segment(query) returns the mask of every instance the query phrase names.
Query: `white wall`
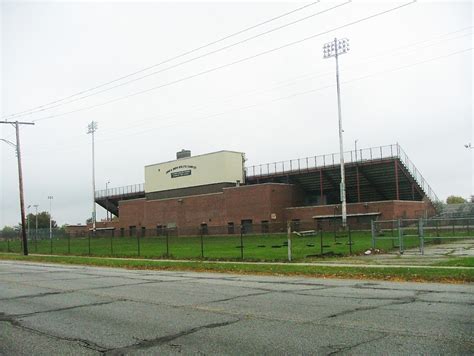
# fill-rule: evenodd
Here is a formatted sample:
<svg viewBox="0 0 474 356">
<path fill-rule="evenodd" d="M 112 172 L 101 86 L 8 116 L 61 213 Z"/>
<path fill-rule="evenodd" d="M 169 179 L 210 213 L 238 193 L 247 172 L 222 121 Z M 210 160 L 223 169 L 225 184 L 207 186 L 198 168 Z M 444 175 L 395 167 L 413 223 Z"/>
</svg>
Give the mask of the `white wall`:
<svg viewBox="0 0 474 356">
<path fill-rule="evenodd" d="M 145 167 L 145 193 L 153 192 L 218 183 L 234 183 L 238 180 L 244 184 L 244 175 L 243 170 L 244 160 L 243 153 L 228 151 L 221 151 L 212 153 L 151 165 Z"/>
</svg>

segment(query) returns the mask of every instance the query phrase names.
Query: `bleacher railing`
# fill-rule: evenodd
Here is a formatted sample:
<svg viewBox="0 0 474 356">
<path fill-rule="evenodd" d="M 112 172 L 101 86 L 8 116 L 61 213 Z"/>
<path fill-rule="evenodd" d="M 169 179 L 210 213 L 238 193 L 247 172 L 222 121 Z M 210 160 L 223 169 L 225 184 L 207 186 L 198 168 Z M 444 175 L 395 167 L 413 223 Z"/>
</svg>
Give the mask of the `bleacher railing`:
<svg viewBox="0 0 474 356">
<path fill-rule="evenodd" d="M 344 152 L 344 160 L 346 164 L 379 161 L 389 159 L 398 158 L 428 198 L 434 203 L 440 201 L 435 193 L 398 143 L 389 145 L 358 149 Z M 340 153 L 328 154 L 308 157 L 257 165 L 246 167 L 245 172 L 247 178 L 259 177 L 263 177 L 277 174 L 302 172 L 319 168 L 337 166 L 340 164 Z M 110 198 L 124 196 L 131 194 L 144 193 L 144 183 L 96 191 L 96 198 Z"/>
<path fill-rule="evenodd" d="M 114 188 L 110 188 L 96 191 L 95 196 L 97 198 L 104 198 L 109 197 L 109 198 L 125 196 L 130 194 L 143 193 L 144 193 L 144 184 L 142 183 L 140 184 L 136 184 L 119 187 Z"/>
<path fill-rule="evenodd" d="M 380 161 L 388 159 L 398 158 L 421 188 L 427 197 L 433 202 L 439 201 L 437 196 L 421 174 L 403 150 L 398 143 L 389 145 L 358 149 L 344 152 L 344 160 L 345 164 L 368 162 L 369 161 Z M 278 174 L 302 172 L 327 167 L 340 166 L 340 153 L 328 154 L 308 157 L 257 165 L 246 167 L 245 170 L 247 178 L 253 178 L 269 176 Z"/>
</svg>

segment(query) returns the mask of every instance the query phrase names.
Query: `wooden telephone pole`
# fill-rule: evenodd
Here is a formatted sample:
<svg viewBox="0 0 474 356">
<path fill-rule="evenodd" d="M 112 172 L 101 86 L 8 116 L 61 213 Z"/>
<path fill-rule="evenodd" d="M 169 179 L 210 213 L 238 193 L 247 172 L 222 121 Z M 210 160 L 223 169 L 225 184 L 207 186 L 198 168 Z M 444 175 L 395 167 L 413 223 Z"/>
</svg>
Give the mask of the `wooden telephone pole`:
<svg viewBox="0 0 474 356">
<path fill-rule="evenodd" d="M 21 160 L 20 138 L 19 133 L 19 125 L 34 125 L 33 122 L 5 121 L 0 121 L 0 124 L 10 124 L 15 127 L 16 133 L 16 144 L 13 143 L 5 139 L 0 139 L 16 148 L 16 152 L 18 165 L 19 183 L 20 200 L 21 218 L 22 239 L 23 245 L 23 253 L 25 256 L 28 255 L 28 244 L 26 232 L 24 199 L 23 184 L 23 180 Z"/>
</svg>

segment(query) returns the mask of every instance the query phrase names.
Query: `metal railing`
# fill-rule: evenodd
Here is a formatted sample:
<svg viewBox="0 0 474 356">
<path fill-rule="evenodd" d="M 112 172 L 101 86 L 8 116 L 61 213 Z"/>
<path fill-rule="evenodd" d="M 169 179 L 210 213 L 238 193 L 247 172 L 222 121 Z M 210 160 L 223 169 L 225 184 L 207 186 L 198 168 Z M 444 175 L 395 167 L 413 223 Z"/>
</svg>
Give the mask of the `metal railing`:
<svg viewBox="0 0 474 356">
<path fill-rule="evenodd" d="M 398 158 L 421 188 L 427 197 L 434 203 L 439 202 L 439 199 L 431 187 L 424 178 L 416 167 L 408 157 L 404 150 L 397 143 L 398 151 Z"/>
<path fill-rule="evenodd" d="M 318 168 L 337 166 L 340 164 L 340 153 L 333 153 L 327 154 L 270 163 L 251 166 L 245 169 L 247 177 L 261 177 L 275 174 L 297 172 L 310 170 Z M 344 152 L 344 157 L 345 163 L 351 163 L 372 161 L 381 160 L 398 157 L 398 144 L 389 145 L 348 151 Z"/>
<path fill-rule="evenodd" d="M 397 157 L 428 198 L 434 203 L 440 201 L 435 193 L 398 143 L 389 145 L 367 148 L 363 148 L 344 152 L 344 159 L 346 164 L 374 161 L 380 161 Z M 340 157 L 339 153 L 328 154 L 263 164 L 246 167 L 245 172 L 247 178 L 268 176 L 277 174 L 303 172 L 319 168 L 337 166 L 340 164 Z M 144 183 L 112 188 L 96 191 L 96 198 L 100 198 L 122 196 L 135 193 L 144 193 Z"/>
<path fill-rule="evenodd" d="M 395 158 L 398 158 L 429 199 L 433 202 L 440 201 L 435 193 L 398 143 L 389 145 L 367 148 L 349 151 L 344 152 L 344 160 L 346 164 L 367 162 L 370 161 L 378 161 Z M 289 160 L 251 166 L 245 168 L 246 178 L 263 177 L 278 174 L 302 172 L 322 168 L 336 166 L 340 165 L 340 153 L 328 154 Z"/>
<path fill-rule="evenodd" d="M 142 184 L 136 184 L 119 187 L 114 188 L 110 188 L 102 190 L 96 191 L 96 198 L 117 197 L 124 196 L 129 194 L 144 193 L 144 183 L 140 183 Z"/>
</svg>

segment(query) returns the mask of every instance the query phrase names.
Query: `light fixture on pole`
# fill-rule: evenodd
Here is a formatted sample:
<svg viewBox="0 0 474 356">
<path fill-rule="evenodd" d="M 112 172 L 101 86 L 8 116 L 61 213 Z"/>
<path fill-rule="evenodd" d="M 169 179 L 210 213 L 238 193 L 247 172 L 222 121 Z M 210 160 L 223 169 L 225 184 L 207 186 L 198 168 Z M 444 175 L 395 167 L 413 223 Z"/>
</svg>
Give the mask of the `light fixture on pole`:
<svg viewBox="0 0 474 356">
<path fill-rule="evenodd" d="M 106 220 L 109 221 L 109 217 L 108 202 L 108 186 L 110 183 L 110 181 L 107 181 L 106 184 L 106 202 L 105 200 L 106 204 Z"/>
<path fill-rule="evenodd" d="M 471 143 L 466 144 L 465 145 L 464 144 L 465 148 L 469 149 L 473 149 L 474 147 L 472 147 Z"/>
<path fill-rule="evenodd" d="M 49 213 L 50 217 L 49 226 L 49 235 L 51 241 L 52 239 L 52 204 L 53 196 L 48 196 L 49 204 Z"/>
<path fill-rule="evenodd" d="M 95 193 L 95 146 L 94 148 L 95 143 L 94 138 L 95 132 L 98 128 L 98 123 L 94 121 L 90 121 L 92 122 L 88 125 L 88 129 L 87 134 L 91 134 L 92 138 L 92 189 L 93 193 L 92 195 L 93 201 L 92 222 L 92 230 L 94 235 L 95 235 L 96 229 L 96 214 Z"/>
<path fill-rule="evenodd" d="M 357 145 L 358 139 L 356 139 L 355 142 L 355 160 L 357 163 Z"/>
<path fill-rule="evenodd" d="M 349 40 L 345 38 L 341 39 L 335 38 L 332 42 L 326 43 L 323 48 L 324 55 L 324 59 L 335 57 L 336 65 L 336 74 L 337 94 L 339 129 L 340 160 L 341 179 L 340 188 L 340 194 L 342 206 L 342 225 L 345 229 L 347 222 L 346 199 L 345 179 L 344 164 L 343 138 L 342 117 L 341 110 L 340 87 L 339 75 L 338 60 L 339 55 L 347 53 L 349 50 Z"/>
</svg>

